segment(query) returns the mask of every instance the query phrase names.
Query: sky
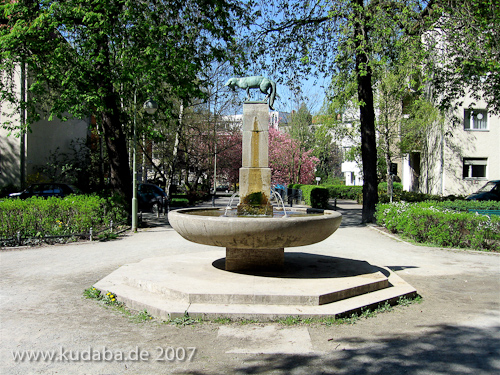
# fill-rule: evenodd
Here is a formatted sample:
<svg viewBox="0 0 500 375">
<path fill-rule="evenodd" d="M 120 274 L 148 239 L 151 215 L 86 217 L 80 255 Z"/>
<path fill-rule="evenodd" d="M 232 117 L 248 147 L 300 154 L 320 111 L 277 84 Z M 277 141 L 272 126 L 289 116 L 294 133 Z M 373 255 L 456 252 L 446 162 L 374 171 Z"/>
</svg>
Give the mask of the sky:
<svg viewBox="0 0 500 375">
<path fill-rule="evenodd" d="M 311 114 L 316 115 L 321 110 L 325 97 L 325 90 L 328 86 L 330 80 L 323 78 L 317 78 L 311 77 L 308 79 L 303 81 L 302 87 L 302 91 L 303 100 L 295 100 L 292 92 L 285 86 L 278 84 L 277 90 L 280 97 L 279 101 L 277 101 L 275 106 L 277 110 L 285 112 L 290 112 L 293 110 L 297 110 L 301 103 L 305 102 Z"/>
</svg>

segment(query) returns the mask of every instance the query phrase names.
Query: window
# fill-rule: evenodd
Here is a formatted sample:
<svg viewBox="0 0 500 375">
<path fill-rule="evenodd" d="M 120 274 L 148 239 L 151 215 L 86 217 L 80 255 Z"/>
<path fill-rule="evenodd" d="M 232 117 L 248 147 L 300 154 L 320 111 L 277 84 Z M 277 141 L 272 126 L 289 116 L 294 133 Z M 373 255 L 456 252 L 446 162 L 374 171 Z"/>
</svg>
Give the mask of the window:
<svg viewBox="0 0 500 375">
<path fill-rule="evenodd" d="M 488 126 L 487 121 L 488 115 L 487 110 L 479 109 L 464 109 L 464 130 L 488 130 Z"/>
<path fill-rule="evenodd" d="M 463 178 L 480 179 L 487 177 L 487 158 L 463 158 Z"/>
</svg>

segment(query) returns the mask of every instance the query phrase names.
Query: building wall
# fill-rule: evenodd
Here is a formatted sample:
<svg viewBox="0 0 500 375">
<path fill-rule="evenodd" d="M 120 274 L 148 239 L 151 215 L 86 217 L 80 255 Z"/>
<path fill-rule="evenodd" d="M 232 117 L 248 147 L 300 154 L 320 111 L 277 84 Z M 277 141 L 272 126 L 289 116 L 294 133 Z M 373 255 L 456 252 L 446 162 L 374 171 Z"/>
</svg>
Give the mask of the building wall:
<svg viewBox="0 0 500 375">
<path fill-rule="evenodd" d="M 421 171 L 419 181 L 419 191 L 423 193 L 437 195 L 443 195 L 444 183 L 442 171 L 444 163 L 443 144 L 444 146 L 443 136 L 445 129 L 443 124 L 434 124 L 434 126 L 427 135 L 426 144 L 421 152 Z"/>
<path fill-rule="evenodd" d="M 30 177 L 35 173 L 37 168 L 47 163 L 51 154 L 58 149 L 60 153 L 72 153 L 72 147 L 71 142 L 86 141 L 89 133 L 90 118 L 82 120 L 72 119 L 64 122 L 56 118 L 51 121 L 43 119 L 31 125 L 30 130 L 24 135 L 19 135 L 16 130 L 11 132 L 0 125 L 0 187 L 11 184 L 18 187 L 23 186 L 21 168 L 22 139 L 25 144 L 25 178 L 29 181 Z M 20 127 L 20 111 L 7 102 L 0 102 L 0 124 L 10 120 L 12 129 Z M 13 76 L 15 87 L 20 96 L 20 72 L 16 71 Z M 6 78 L 2 74 L 2 79 Z"/>
<path fill-rule="evenodd" d="M 428 138 L 428 150 L 422 158 L 421 191 L 433 194 L 452 195 L 467 195 L 474 192 L 489 180 L 500 179 L 500 117 L 487 112 L 487 128 L 479 130 L 472 129 L 468 130 L 464 129 L 464 111 L 470 108 L 482 110 L 486 109 L 485 103 L 479 102 L 474 103 L 470 98 L 465 98 L 462 106 L 448 116 L 447 120 L 442 129 L 438 128 Z M 464 167 L 474 175 L 464 176 Z M 467 163 L 477 163 L 473 170 Z M 479 165 L 485 162 L 485 168 Z"/>
<path fill-rule="evenodd" d="M 20 112 L 8 102 L 0 102 L 0 187 L 11 184 L 17 186 L 21 186 L 21 136 L 16 136 L 16 132 L 3 128 L 2 124 L 7 121 L 12 122 L 12 127 L 19 126 L 20 122 Z M 20 71 L 16 70 L 13 74 L 14 91 L 20 96 Z M 5 72 L 1 72 L 0 78 L 5 84 L 9 77 L 6 77 Z"/>
<path fill-rule="evenodd" d="M 55 153 L 60 154 L 65 153 L 73 155 L 73 148 L 79 149 L 86 142 L 89 131 L 89 119 L 84 120 L 72 119 L 66 121 L 62 121 L 57 118 L 51 121 L 44 118 L 31 126 L 31 132 L 27 134 L 26 148 L 27 152 L 26 160 L 27 176 L 30 180 L 36 172 L 38 167 L 45 164 L 50 161 L 50 156 Z"/>
<path fill-rule="evenodd" d="M 65 122 L 57 119 L 52 121 L 42 120 L 36 123 L 31 126 L 31 131 L 25 135 L 26 153 L 26 177 L 28 181 L 34 178 L 38 167 L 45 165 L 49 160 L 51 155 L 56 152 L 60 154 L 65 153 L 72 155 L 73 151 L 72 140 L 77 149 L 86 142 L 88 134 L 89 122 L 85 120 L 69 120 Z M 0 187 L 11 184 L 20 187 L 21 185 L 21 137 L 17 137 L 13 132 L 9 137 L 6 129 L 0 129 Z"/>
<path fill-rule="evenodd" d="M 344 175 L 345 181 L 345 186 L 359 186 L 363 185 L 363 181 L 362 174 L 361 170 L 359 168 L 357 163 L 353 161 L 346 161 L 341 164 L 341 170 Z"/>
<path fill-rule="evenodd" d="M 15 136 L 8 136 L 8 131 L 0 128 L 0 187 L 12 184 L 16 186 L 20 186 L 21 172 L 20 165 L 21 145 L 20 138 L 16 138 Z"/>
</svg>

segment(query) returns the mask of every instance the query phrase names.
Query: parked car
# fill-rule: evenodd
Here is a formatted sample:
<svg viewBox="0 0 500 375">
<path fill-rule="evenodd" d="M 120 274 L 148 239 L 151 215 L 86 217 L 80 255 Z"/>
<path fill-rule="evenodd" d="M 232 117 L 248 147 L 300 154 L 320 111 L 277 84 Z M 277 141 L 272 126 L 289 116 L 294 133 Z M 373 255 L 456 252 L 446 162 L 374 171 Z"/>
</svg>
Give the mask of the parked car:
<svg viewBox="0 0 500 375">
<path fill-rule="evenodd" d="M 229 193 L 229 185 L 221 184 L 223 185 L 219 185 L 216 187 L 216 191 L 222 191 L 227 193 L 228 191 Z"/>
<path fill-rule="evenodd" d="M 14 198 L 25 199 L 31 197 L 64 197 L 73 194 L 82 194 L 81 190 L 76 187 L 72 185 L 60 183 L 40 183 L 31 185 L 22 192 L 13 193 L 9 194 L 9 198 Z"/>
<path fill-rule="evenodd" d="M 500 180 L 494 180 L 490 181 L 476 192 L 470 195 L 465 199 L 469 200 L 477 200 L 481 201 L 488 200 L 500 201 Z"/>
<path fill-rule="evenodd" d="M 153 213 L 164 212 L 167 202 L 167 195 L 163 189 L 156 185 L 147 183 L 139 183 L 137 186 L 137 192 L 138 206 L 139 210 L 153 212 Z"/>
</svg>

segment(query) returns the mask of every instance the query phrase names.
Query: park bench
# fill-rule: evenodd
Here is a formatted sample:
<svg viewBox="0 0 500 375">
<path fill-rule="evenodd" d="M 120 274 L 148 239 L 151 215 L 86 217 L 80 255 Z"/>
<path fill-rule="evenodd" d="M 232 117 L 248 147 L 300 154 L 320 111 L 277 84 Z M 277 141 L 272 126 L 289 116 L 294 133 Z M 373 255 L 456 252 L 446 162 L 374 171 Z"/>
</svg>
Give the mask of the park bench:
<svg viewBox="0 0 500 375">
<path fill-rule="evenodd" d="M 492 215 L 499 216 L 500 216 L 500 210 L 488 210 L 472 209 L 468 209 L 468 212 L 471 213 L 475 213 L 483 215 L 487 215 L 491 217 Z"/>
</svg>

